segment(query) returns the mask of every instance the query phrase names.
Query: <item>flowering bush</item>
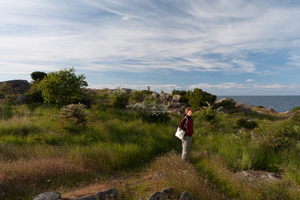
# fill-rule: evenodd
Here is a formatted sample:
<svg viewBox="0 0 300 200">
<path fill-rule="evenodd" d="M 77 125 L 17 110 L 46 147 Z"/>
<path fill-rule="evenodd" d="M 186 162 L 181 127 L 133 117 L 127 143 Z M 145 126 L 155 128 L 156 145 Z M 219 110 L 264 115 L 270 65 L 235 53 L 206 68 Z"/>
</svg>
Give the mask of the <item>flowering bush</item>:
<svg viewBox="0 0 300 200">
<path fill-rule="evenodd" d="M 146 98 L 142 103 L 130 104 L 127 107 L 133 110 L 137 111 L 138 115 L 142 118 L 142 120 L 152 123 L 150 122 L 165 122 L 170 120 L 170 118 L 167 114 L 168 106 L 164 104 L 160 104 L 156 101 L 149 98 Z"/>
<path fill-rule="evenodd" d="M 112 101 L 115 107 L 120 108 L 124 108 L 128 105 L 129 101 L 129 96 L 126 92 L 121 90 L 119 86 L 113 93 L 113 99 Z"/>
<path fill-rule="evenodd" d="M 85 108 L 85 105 L 83 104 L 79 103 L 77 104 L 70 104 L 61 108 L 61 117 L 63 118 L 62 122 L 63 124 L 63 128 L 69 130 L 73 131 L 77 131 L 82 129 L 85 128 L 87 121 L 87 116 L 88 114 Z"/>
</svg>

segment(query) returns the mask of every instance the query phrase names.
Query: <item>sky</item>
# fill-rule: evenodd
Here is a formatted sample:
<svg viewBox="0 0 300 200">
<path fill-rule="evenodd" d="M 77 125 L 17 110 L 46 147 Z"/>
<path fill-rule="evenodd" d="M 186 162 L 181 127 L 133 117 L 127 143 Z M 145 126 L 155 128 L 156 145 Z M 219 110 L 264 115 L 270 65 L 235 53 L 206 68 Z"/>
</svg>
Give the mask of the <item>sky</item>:
<svg viewBox="0 0 300 200">
<path fill-rule="evenodd" d="M 30 74 L 35 71 L 53 72 L 74 67 L 77 75 L 84 74 L 90 88 L 102 89 L 119 87 L 145 90 L 149 85 L 151 91 L 162 92 L 170 92 L 174 90 L 193 90 L 197 88 L 218 96 L 261 95 L 300 95 L 300 0 L 293 0 L 180 0 L 25 0 L 0 0 L 0 81 L 20 79 L 32 81 Z"/>
</svg>

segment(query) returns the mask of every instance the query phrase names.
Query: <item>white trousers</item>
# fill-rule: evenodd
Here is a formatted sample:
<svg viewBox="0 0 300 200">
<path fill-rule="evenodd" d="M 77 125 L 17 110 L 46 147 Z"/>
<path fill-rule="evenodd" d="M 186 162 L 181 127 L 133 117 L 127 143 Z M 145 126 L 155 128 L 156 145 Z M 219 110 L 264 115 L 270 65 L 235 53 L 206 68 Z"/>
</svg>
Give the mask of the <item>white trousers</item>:
<svg viewBox="0 0 300 200">
<path fill-rule="evenodd" d="M 181 159 L 185 161 L 187 161 L 189 156 L 189 152 L 191 148 L 192 139 L 193 138 L 189 136 L 185 136 L 182 140 L 182 155 Z"/>
</svg>

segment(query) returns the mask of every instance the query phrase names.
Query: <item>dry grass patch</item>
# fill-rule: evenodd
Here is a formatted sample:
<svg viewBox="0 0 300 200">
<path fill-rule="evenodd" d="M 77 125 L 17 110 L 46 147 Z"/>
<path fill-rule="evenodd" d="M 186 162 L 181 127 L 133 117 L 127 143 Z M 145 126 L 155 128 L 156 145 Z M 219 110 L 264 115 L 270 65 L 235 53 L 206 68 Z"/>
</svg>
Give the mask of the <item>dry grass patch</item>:
<svg viewBox="0 0 300 200">
<path fill-rule="evenodd" d="M 25 160 L 21 159 L 16 161 L 6 161 L 0 163 L 0 183 L 1 187 L 0 192 L 6 196 L 14 195 L 17 193 L 27 195 L 35 195 L 41 192 L 45 192 L 45 189 L 49 187 L 56 188 L 60 186 L 60 184 L 67 184 L 68 182 L 72 183 L 72 179 L 75 177 L 79 178 L 86 173 L 84 169 L 80 167 L 71 166 L 63 160 L 59 159 L 33 159 Z"/>
<path fill-rule="evenodd" d="M 153 192 L 157 191 L 161 191 L 165 188 L 170 187 L 174 188 L 175 192 L 174 199 L 178 199 L 184 191 L 188 192 L 192 195 L 194 199 L 206 199 L 204 200 L 213 199 L 213 200 L 220 199 L 224 199 L 223 195 L 206 179 L 201 176 L 193 166 L 194 165 L 182 161 L 180 156 L 173 151 L 165 155 L 158 158 L 151 164 L 147 173 L 152 175 L 159 171 L 163 172 L 163 176 L 160 178 L 149 178 L 149 176 L 145 175 L 145 180 L 151 179 L 136 187 L 139 198 L 149 198 Z"/>
</svg>

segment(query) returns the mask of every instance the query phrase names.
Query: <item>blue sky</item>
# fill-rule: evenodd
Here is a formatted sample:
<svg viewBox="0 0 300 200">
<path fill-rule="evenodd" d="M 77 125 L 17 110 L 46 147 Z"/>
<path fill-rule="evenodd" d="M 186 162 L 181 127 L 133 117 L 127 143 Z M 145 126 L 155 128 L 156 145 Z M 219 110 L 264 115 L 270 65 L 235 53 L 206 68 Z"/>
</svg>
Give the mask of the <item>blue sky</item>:
<svg viewBox="0 0 300 200">
<path fill-rule="evenodd" d="M 84 74 L 90 88 L 115 88 L 119 86 L 134 89 L 146 89 L 149 85 L 151 90 L 170 92 L 174 89 L 181 90 L 191 90 L 198 88 L 216 95 L 300 95 L 300 1 L 266 0 L 262 1 L 254 0 L 159 0 L 40 0 L 0 0 L 0 81 L 19 79 L 31 80 L 30 74 L 35 71 L 53 72 L 74 67 L 77 74 Z"/>
</svg>

